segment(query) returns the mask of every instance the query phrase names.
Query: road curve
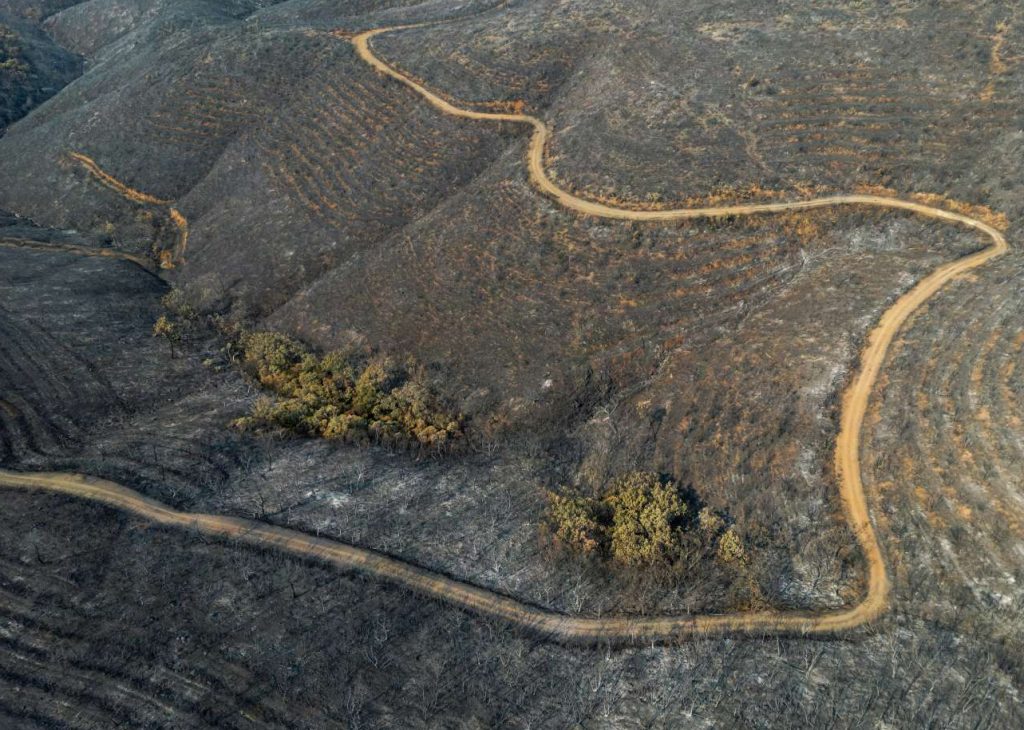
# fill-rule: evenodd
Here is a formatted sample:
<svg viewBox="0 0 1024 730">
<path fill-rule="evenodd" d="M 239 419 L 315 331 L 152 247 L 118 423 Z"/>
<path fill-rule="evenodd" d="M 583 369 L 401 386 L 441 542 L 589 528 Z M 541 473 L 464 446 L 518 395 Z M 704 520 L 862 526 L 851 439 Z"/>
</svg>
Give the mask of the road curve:
<svg viewBox="0 0 1024 730">
<path fill-rule="evenodd" d="M 818 614 L 807 613 L 757 612 L 725 615 L 597 618 L 569 616 L 537 608 L 501 594 L 451 578 L 374 551 L 253 520 L 220 515 L 181 512 L 113 482 L 72 473 L 22 473 L 0 469 L 0 486 L 57 493 L 106 505 L 159 525 L 192 531 L 202 535 L 264 548 L 271 548 L 345 569 L 364 572 L 400 585 L 418 593 L 468 611 L 514 624 L 542 637 L 573 644 L 663 642 L 724 633 L 761 635 L 770 633 L 827 634 L 864 623 L 866 610 L 876 613 L 881 607 L 862 604 L 850 610 Z"/>
<path fill-rule="evenodd" d="M 549 638 L 568 643 L 631 643 L 666 642 L 719 634 L 764 636 L 769 634 L 828 635 L 859 627 L 885 612 L 890 588 L 884 557 L 870 518 L 860 471 L 860 436 L 869 398 L 893 338 L 910 315 L 950 281 L 1008 251 L 1006 238 L 993 226 L 966 215 L 911 201 L 872 195 L 838 195 L 800 201 L 651 211 L 619 208 L 583 199 L 557 186 L 544 169 L 544 149 L 550 133 L 543 121 L 530 115 L 480 112 L 456 107 L 375 55 L 369 41 L 379 34 L 417 26 L 401 26 L 367 31 L 350 38 L 359 56 L 378 71 L 408 86 L 441 111 L 459 117 L 483 121 L 523 123 L 534 129 L 528 151 L 528 166 L 532 184 L 563 206 L 587 215 L 624 220 L 663 221 L 779 213 L 840 206 L 861 206 L 897 209 L 977 230 L 989 238 L 991 245 L 973 254 L 938 267 L 886 310 L 868 337 L 859 368 L 844 392 L 834 462 L 846 517 L 866 557 L 868 568 L 867 591 L 860 603 L 840 609 L 817 612 L 764 610 L 729 614 L 640 617 L 576 617 L 548 611 L 373 551 L 288 529 L 234 517 L 178 511 L 113 482 L 67 473 L 23 473 L 0 470 L 0 486 L 60 493 L 105 504 L 161 525 L 189 529 L 211 536 L 279 550 L 377 576 L 453 606 L 516 625 Z"/>
<path fill-rule="evenodd" d="M 887 310 L 869 336 L 857 373 L 844 393 L 834 463 L 847 520 L 856 535 L 868 563 L 867 593 L 860 603 L 845 609 L 818 613 L 766 611 L 739 614 L 642 620 L 621 619 L 640 633 L 657 639 L 673 635 L 728 631 L 743 633 L 793 632 L 806 633 L 833 632 L 852 628 L 878 617 L 886 608 L 890 585 L 881 548 L 870 520 L 860 469 L 860 436 L 869 398 L 892 340 L 908 317 L 950 280 L 1005 253 L 1009 247 L 1001 232 L 987 223 L 963 214 L 909 200 L 864 194 L 835 195 L 796 201 L 653 210 L 636 210 L 607 205 L 580 197 L 558 186 L 545 170 L 545 149 L 551 133 L 546 123 L 529 114 L 483 112 L 457 107 L 375 54 L 370 41 L 380 34 L 427 25 L 419 24 L 374 29 L 354 35 L 351 40 L 359 57 L 379 72 L 407 86 L 444 113 L 472 120 L 527 124 L 533 129 L 527 153 L 527 162 L 531 183 L 562 206 L 580 213 L 602 218 L 635 221 L 666 221 L 744 216 L 801 211 L 842 206 L 863 206 L 901 210 L 977 230 L 989 238 L 991 245 L 976 253 L 935 269 Z M 620 631 L 627 631 L 626 626 L 612 619 L 600 620 Z"/>
</svg>

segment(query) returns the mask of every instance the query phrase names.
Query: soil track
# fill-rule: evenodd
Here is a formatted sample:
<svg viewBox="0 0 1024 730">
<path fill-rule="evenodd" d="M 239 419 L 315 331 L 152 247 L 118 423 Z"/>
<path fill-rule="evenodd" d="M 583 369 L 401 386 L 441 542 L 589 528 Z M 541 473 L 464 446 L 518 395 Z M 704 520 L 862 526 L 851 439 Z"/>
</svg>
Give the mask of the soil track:
<svg viewBox="0 0 1024 730">
<path fill-rule="evenodd" d="M 798 201 L 664 210 L 631 210 L 589 201 L 558 187 L 544 169 L 544 150 L 551 133 L 544 121 L 526 114 L 480 112 L 456 107 L 374 54 L 369 41 L 377 35 L 419 26 L 400 26 L 367 31 L 350 38 L 359 56 L 377 70 L 407 86 L 445 114 L 482 121 L 528 124 L 533 130 L 527 155 L 530 178 L 535 186 L 563 206 L 587 215 L 621 220 L 665 221 L 778 213 L 842 206 L 861 206 L 903 210 L 977 230 L 992 242 L 986 249 L 938 267 L 886 310 L 869 336 L 857 372 L 844 392 L 834 463 L 847 520 L 856 535 L 868 563 L 867 593 L 862 601 L 847 608 L 820 612 L 775 611 L 770 610 L 721 615 L 593 618 L 568 616 L 548 611 L 363 548 L 249 520 L 225 516 L 180 512 L 115 483 L 74 474 L 52 473 L 26 474 L 0 470 L 0 485 L 56 492 L 100 502 L 162 525 L 191 529 L 204 534 L 282 550 L 344 568 L 364 571 L 457 607 L 513 623 L 559 641 L 581 643 L 608 641 L 617 643 L 667 641 L 707 635 L 830 634 L 856 628 L 879 616 L 886 608 L 890 586 L 884 557 L 870 518 L 860 470 L 860 436 L 869 398 L 893 338 L 910 315 L 950 281 L 1008 251 L 1006 238 L 990 224 L 963 214 L 917 202 L 874 195 L 838 195 Z M 170 205 L 122 185 L 83 155 L 74 156 L 100 180 L 131 199 L 158 205 Z"/>
<path fill-rule="evenodd" d="M 183 263 L 189 237 L 189 225 L 187 219 L 175 206 L 174 201 L 159 198 L 137 190 L 123 183 L 118 179 L 101 168 L 90 156 L 77 152 L 72 152 L 67 155 L 88 171 L 97 181 L 131 201 L 141 204 L 165 208 L 169 218 L 178 230 L 178 238 L 174 251 L 167 256 L 161 255 L 160 268 L 170 268 Z"/>
<path fill-rule="evenodd" d="M 0 238 L 0 247 L 9 248 L 22 248 L 47 252 L 58 251 L 83 256 L 118 259 L 130 262 L 138 266 L 153 274 L 153 263 L 148 259 L 115 249 L 43 242 L 30 239 L 14 238 Z"/>
</svg>

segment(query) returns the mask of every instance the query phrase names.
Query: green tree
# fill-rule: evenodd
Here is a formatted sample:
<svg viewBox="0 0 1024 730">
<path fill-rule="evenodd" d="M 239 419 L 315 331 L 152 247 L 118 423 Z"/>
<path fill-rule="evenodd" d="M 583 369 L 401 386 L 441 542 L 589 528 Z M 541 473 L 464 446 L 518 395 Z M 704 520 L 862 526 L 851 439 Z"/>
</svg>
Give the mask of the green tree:
<svg viewBox="0 0 1024 730">
<path fill-rule="evenodd" d="M 175 358 L 175 346 L 180 343 L 182 336 L 181 331 L 179 326 L 165 315 L 161 315 L 156 321 L 153 327 L 152 334 L 155 337 L 163 337 L 168 343 L 171 357 Z"/>
<path fill-rule="evenodd" d="M 657 474 L 646 472 L 633 472 L 620 477 L 613 485 L 611 493 L 605 500 L 612 510 L 611 549 L 612 557 L 619 563 L 635 566 L 655 563 L 670 558 L 681 534 L 681 523 L 687 512 L 687 505 L 680 497 L 674 483 L 662 481 Z"/>
<path fill-rule="evenodd" d="M 244 332 L 238 340 L 243 354 L 243 364 L 263 385 L 289 393 L 293 391 L 299 365 L 308 352 L 300 342 L 278 332 Z"/>
<path fill-rule="evenodd" d="M 725 563 L 740 566 L 744 566 L 747 561 L 746 551 L 742 540 L 736 531 L 733 527 L 729 527 L 721 536 L 718 541 L 717 556 L 719 560 Z"/>
<path fill-rule="evenodd" d="M 12 82 L 23 79 L 28 73 L 30 69 L 25 60 L 18 36 L 15 32 L 5 25 L 0 25 L 0 82 Z"/>
<path fill-rule="evenodd" d="M 359 443 L 377 442 L 397 446 L 417 446 L 439 451 L 462 435 L 462 419 L 441 409 L 429 389 L 419 381 L 423 371 L 412 363 L 399 367 L 390 357 L 376 356 L 360 368 L 341 352 L 331 352 L 319 357 L 297 340 L 275 332 L 244 332 L 234 345 L 247 372 L 281 397 L 269 408 L 263 402 L 247 416 L 236 420 L 234 425 L 249 430 L 280 428 L 302 434 Z"/>
</svg>

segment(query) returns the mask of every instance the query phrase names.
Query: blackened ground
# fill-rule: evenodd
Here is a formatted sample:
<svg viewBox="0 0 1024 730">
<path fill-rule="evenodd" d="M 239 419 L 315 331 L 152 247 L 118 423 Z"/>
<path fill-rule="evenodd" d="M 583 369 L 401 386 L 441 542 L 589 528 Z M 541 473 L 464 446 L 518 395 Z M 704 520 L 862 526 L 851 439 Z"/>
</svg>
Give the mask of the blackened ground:
<svg viewBox="0 0 1024 730">
<path fill-rule="evenodd" d="M 628 225 L 575 217 L 535 193 L 523 172 L 523 132 L 440 116 L 404 87 L 373 75 L 334 31 L 469 15 L 473 19 L 379 37 L 378 52 L 441 92 L 478 105 L 521 100 L 555 130 L 548 158 L 561 183 L 585 194 L 645 205 L 875 186 L 946 193 L 1021 219 L 1022 18 L 1012 2 L 903 4 L 515 2 L 484 12 L 484 3 L 95 0 L 83 4 L 0 1 L 1 10 L 49 36 L 89 60 L 84 75 L 12 127 L 0 142 L 0 205 L 54 228 L 42 230 L 10 217 L 1 236 L 54 244 L 109 246 L 143 256 L 166 234 L 166 221 L 100 185 L 66 155 L 80 150 L 134 188 L 176 201 L 194 230 L 186 264 L 168 275 L 203 309 L 300 335 L 321 347 L 354 342 L 426 361 L 442 394 L 471 416 L 478 450 L 449 462 L 309 441 L 243 438 L 224 426 L 251 404 L 257 393 L 227 367 L 216 339 L 199 334 L 174 358 L 150 332 L 168 284 L 126 262 L 0 247 L 0 458 L 6 466 L 76 470 L 113 478 L 182 508 L 254 516 L 373 547 L 551 608 L 580 613 L 727 609 L 729 574 L 685 574 L 666 588 L 551 557 L 538 538 L 544 487 L 570 483 L 594 493 L 615 473 L 636 468 L 663 470 L 733 517 L 756 560 L 759 591 L 776 606 L 831 606 L 849 598 L 860 576 L 828 470 L 837 396 L 879 311 L 924 272 L 979 245 L 971 235 L 898 215 L 852 212 L 674 226 Z M 1020 254 L 954 285 L 910 324 L 885 368 L 865 437 L 865 477 L 897 587 L 894 614 L 864 633 L 838 641 L 713 642 L 610 654 L 531 644 L 503 629 L 364 581 L 135 526 L 88 506 L 4 493 L 2 574 L 12 612 L 0 718 L 18 726 L 204 725 L 367 726 L 883 726 L 1015 727 L 1021 725 L 1021 367 Z"/>
</svg>

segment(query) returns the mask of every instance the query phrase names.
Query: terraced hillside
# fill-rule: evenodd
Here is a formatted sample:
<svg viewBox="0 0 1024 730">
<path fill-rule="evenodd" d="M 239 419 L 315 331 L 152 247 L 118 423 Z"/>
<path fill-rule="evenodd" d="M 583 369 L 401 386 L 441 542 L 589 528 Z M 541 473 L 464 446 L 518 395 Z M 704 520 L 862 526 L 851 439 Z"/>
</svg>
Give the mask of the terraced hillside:
<svg viewBox="0 0 1024 730">
<path fill-rule="evenodd" d="M 1024 521 L 1021 461 L 1024 436 L 1019 362 L 1024 337 L 1019 302 L 1020 261 L 1008 260 L 956 284 L 919 315 L 893 355 L 892 372 L 873 415 L 870 472 L 887 528 L 899 549 L 895 569 L 910 590 L 926 584 L 938 587 L 943 596 L 913 610 L 938 622 L 957 622 L 964 615 L 1005 644 L 1010 655 L 1021 655 L 1016 637 L 1020 619 L 1018 589 Z"/>
<path fill-rule="evenodd" d="M 48 465 L 150 481 L 165 496 L 225 480 L 240 456 L 227 448 L 232 436 L 222 428 L 227 416 L 209 412 L 212 405 L 231 414 L 231 396 L 214 372 L 205 377 L 198 359 L 169 359 L 166 346 L 149 334 L 167 286 L 136 262 L 110 256 L 85 256 L 81 253 L 110 253 L 100 240 L 39 228 L 8 218 L 11 225 L 0 227 L 0 256 L 3 260 L 0 356 L 0 420 L 0 463 L 28 468 Z"/>
<path fill-rule="evenodd" d="M 5 468 L 76 471 L 115 480 L 181 510 L 248 518 L 385 553 L 528 607 L 580 618 L 825 610 L 857 605 L 868 593 L 863 543 L 849 526 L 834 464 L 844 388 L 857 377 L 870 331 L 895 301 L 935 268 L 990 245 L 973 231 L 902 212 L 861 206 L 693 221 L 619 221 L 581 213 L 540 192 L 526 164 L 528 128 L 458 117 L 430 104 L 408 81 L 463 110 L 532 115 L 552 132 L 540 163 L 556 184 L 589 200 L 643 211 L 860 193 L 956 211 L 1020 238 L 1021 36 L 1019 13 L 1008 3 L 776 5 L 595 2 L 251 2 L 95 0 L 63 9 L 40 3 L 18 17 L 88 62 L 84 75 L 0 138 L 0 205 L 15 212 L 0 229 L 0 462 Z M 364 579 L 189 534 L 173 535 L 80 503 L 4 492 L 2 661 L 0 711 L 21 724 L 196 726 L 483 725 L 683 726 L 691 724 L 1007 727 L 1019 725 L 1021 532 L 1020 253 L 957 279 L 902 329 L 871 395 L 859 462 L 893 588 L 889 615 L 842 640 L 721 641 L 622 651 L 559 648 Z M 451 459 L 417 461 L 414 455 L 229 430 L 260 394 L 235 369 L 213 322 L 289 332 L 317 347 L 388 353 L 426 364 L 424 381 L 467 420 L 470 448 Z M 694 504 L 727 516 L 749 557 L 742 566 L 682 564 L 661 576 L 567 556 L 544 535 L 546 489 L 600 497 L 617 474 L 647 469 L 675 479 Z M 151 335 L 168 283 L 200 314 L 176 352 Z M 402 78 L 378 74 L 352 46 L 361 29 L 438 21 L 373 37 L 372 47 Z"/>
<path fill-rule="evenodd" d="M 886 185 L 902 191 L 943 190 L 960 199 L 975 200 L 986 170 L 974 161 L 1020 126 L 1020 64 L 1024 54 L 1021 12 L 1002 3 L 979 3 L 938 18 L 928 7 L 904 2 L 883 12 L 873 3 L 821 5 L 810 12 L 803 3 L 784 2 L 763 13 L 744 13 L 735 4 L 693 7 L 682 13 L 676 3 L 647 3 L 643 12 L 612 2 L 538 7 L 523 4 L 504 14 L 479 17 L 455 26 L 424 28 L 383 39 L 382 48 L 416 75 L 430 77 L 443 92 L 473 101 L 522 99 L 545 108 L 560 125 L 549 153 L 558 181 L 589 196 L 669 207 L 715 192 L 729 200 L 741 195 L 760 197 L 807 186 L 848 190 L 859 184 Z M 510 44 L 509 37 L 520 24 L 535 28 L 526 39 Z M 466 73 L 466 58 L 490 73 Z M 537 103 L 537 88 L 558 91 Z M 567 82 L 565 67 L 578 70 Z M 646 161 L 642 169 L 632 163 L 640 156 Z"/>
<path fill-rule="evenodd" d="M 956 726 L 1013 727 L 1022 721 L 1012 654 L 962 639 L 971 624 L 940 623 L 900 611 L 892 627 L 855 641 L 712 641 L 627 651 L 571 650 L 532 641 L 493 624 L 378 584 L 262 554 L 202 542 L 183 533 L 145 530 L 100 508 L 51 497 L 6 494 L 1 533 L 4 579 L 0 585 L 0 689 L 0 717 L 21 727 L 107 727 L 118 722 L 159 727 L 304 727 L 460 724 L 539 726 L 555 718 L 607 727 L 743 723 L 752 727 L 820 726 L 843 716 L 910 725 L 943 722 Z M 55 529 L 55 524 L 80 522 L 90 527 L 71 534 Z M 931 593 L 926 582 L 915 590 L 914 602 Z M 40 510 L 51 517 L 39 523 Z"/>
</svg>

